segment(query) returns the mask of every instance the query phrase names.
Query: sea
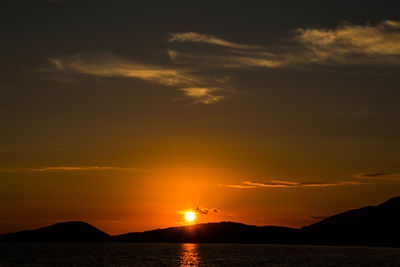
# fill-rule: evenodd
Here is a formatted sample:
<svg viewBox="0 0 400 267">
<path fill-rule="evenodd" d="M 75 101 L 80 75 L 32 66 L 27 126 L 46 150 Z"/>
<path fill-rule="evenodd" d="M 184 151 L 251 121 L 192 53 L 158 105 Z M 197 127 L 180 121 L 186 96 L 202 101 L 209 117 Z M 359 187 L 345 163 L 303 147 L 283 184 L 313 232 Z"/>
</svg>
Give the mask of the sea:
<svg viewBox="0 0 400 267">
<path fill-rule="evenodd" d="M 324 246 L 277 245 L 222 244 L 201 244 L 137 243 L 17 243 L 0 243 L 0 266 L 231 266 L 357 266 L 400 266 L 400 248 L 352 247 Z"/>
</svg>

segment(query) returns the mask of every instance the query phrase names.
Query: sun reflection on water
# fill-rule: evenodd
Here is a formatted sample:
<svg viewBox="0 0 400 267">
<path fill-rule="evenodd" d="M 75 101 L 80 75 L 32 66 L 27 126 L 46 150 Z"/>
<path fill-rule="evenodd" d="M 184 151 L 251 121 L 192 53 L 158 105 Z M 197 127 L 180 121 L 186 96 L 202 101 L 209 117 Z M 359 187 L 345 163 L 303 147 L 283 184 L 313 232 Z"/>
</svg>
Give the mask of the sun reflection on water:
<svg viewBox="0 0 400 267">
<path fill-rule="evenodd" d="M 191 244 L 185 243 L 187 244 L 182 244 L 180 260 L 180 266 L 199 266 L 200 264 L 200 258 L 197 244 Z"/>
</svg>

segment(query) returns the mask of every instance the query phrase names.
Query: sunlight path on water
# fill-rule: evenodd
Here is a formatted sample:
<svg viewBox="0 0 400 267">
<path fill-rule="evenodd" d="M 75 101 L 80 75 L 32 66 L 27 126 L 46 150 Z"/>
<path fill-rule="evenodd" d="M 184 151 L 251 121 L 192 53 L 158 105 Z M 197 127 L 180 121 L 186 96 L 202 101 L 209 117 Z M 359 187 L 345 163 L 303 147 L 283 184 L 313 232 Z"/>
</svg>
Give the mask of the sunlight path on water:
<svg viewBox="0 0 400 267">
<path fill-rule="evenodd" d="M 186 244 L 182 244 L 182 250 L 180 258 L 180 266 L 184 267 L 191 266 L 199 266 L 200 260 L 199 252 L 197 244 L 193 244 L 185 243 Z"/>
</svg>

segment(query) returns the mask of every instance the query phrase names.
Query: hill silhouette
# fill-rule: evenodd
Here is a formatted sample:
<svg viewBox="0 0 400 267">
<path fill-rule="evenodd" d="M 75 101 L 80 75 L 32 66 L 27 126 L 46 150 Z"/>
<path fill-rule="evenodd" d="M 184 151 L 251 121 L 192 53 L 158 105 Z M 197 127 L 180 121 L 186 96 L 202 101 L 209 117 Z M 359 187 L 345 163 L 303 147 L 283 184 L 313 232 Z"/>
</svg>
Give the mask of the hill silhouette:
<svg viewBox="0 0 400 267">
<path fill-rule="evenodd" d="M 29 230 L 6 234 L 0 236 L 0 241 L 52 241 L 75 242 L 88 242 L 109 241 L 111 237 L 107 234 L 87 223 L 79 221 L 71 221 L 69 222 L 65 222 L 59 223 L 46 227 L 35 230 Z"/>
<path fill-rule="evenodd" d="M 209 223 L 187 226 L 153 230 L 140 233 L 131 233 L 115 236 L 114 237 L 114 241 L 129 242 L 171 242 L 194 243 L 201 243 L 205 242 L 210 243 L 291 243 L 299 230 L 290 228 L 273 226 L 268 226 L 262 227 L 232 222 L 220 222 L 218 223 Z"/>
<path fill-rule="evenodd" d="M 209 223 L 139 232 L 111 236 L 84 222 L 65 222 L 38 229 L 0 235 L 0 241 L 65 241 L 88 242 L 103 242 L 107 241 L 118 242 L 164 242 L 217 243 L 258 243 L 281 244 L 311 244 L 334 245 L 353 245 L 386 246 L 400 247 L 400 196 L 389 200 L 377 206 L 370 206 L 352 210 L 332 216 L 300 229 L 274 226 L 257 226 L 231 222 Z"/>
<path fill-rule="evenodd" d="M 352 245 L 371 245 L 394 246 L 400 246 L 400 197 L 395 197 L 377 206 L 369 206 L 358 209 L 351 210 L 346 212 L 329 217 L 319 222 L 302 228 L 303 235 L 308 243 L 329 244 Z"/>
</svg>

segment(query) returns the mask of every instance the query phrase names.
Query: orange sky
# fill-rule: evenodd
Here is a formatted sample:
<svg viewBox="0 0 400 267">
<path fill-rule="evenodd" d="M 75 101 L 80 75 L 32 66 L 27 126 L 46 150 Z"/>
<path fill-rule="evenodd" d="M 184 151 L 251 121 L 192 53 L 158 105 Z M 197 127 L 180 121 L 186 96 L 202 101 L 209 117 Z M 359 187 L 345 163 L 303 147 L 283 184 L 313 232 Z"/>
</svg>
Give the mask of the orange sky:
<svg viewBox="0 0 400 267">
<path fill-rule="evenodd" d="M 84 220 L 111 234 L 185 225 L 183 212 L 195 209 L 208 210 L 207 214 L 198 212 L 196 222 L 234 221 L 249 224 L 300 227 L 345 210 L 380 203 L 400 193 L 400 130 L 399 117 L 400 20 L 397 3 L 370 3 L 359 4 L 337 1 L 321 5 L 316 1 L 293 3 L 282 1 L 266 1 L 257 5 L 243 4 L 191 6 L 140 6 L 127 2 L 35 1 L 6 1 L 1 25 L 0 76 L 0 233 L 40 227 L 61 221 Z"/>
</svg>

